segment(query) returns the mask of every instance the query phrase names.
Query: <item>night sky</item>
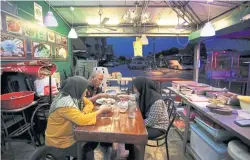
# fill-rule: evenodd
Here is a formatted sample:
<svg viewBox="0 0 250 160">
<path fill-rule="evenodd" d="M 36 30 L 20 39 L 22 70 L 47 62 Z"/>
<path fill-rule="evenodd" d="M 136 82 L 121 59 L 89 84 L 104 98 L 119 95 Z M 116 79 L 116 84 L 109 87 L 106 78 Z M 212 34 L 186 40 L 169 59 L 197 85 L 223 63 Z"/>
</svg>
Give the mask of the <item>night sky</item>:
<svg viewBox="0 0 250 160">
<path fill-rule="evenodd" d="M 181 37 L 177 39 L 176 37 L 148 37 L 149 43 L 148 45 L 144 46 L 143 47 L 143 55 L 147 57 L 148 53 L 153 51 L 153 43 L 155 40 L 155 51 L 156 53 L 159 52 L 163 50 L 169 49 L 173 47 L 180 48 L 184 48 L 185 44 L 188 42 L 188 38 L 186 37 Z M 135 41 L 135 37 L 113 37 L 111 38 L 107 38 L 107 43 L 109 44 L 113 44 L 113 48 L 114 50 L 115 56 L 119 57 L 120 56 L 132 57 L 133 55 L 133 41 Z M 178 41 L 179 39 L 179 43 Z"/>
</svg>

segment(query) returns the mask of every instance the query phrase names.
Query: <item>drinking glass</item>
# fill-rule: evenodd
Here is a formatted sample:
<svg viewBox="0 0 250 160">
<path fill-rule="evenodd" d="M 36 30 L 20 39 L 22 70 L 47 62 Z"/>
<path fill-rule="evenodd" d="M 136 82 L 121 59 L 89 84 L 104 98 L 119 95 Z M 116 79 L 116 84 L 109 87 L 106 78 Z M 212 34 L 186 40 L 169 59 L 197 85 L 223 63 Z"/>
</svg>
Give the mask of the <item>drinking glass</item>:
<svg viewBox="0 0 250 160">
<path fill-rule="evenodd" d="M 119 106 L 115 105 L 113 108 L 113 119 L 115 120 L 119 120 L 120 118 L 120 110 Z"/>
</svg>

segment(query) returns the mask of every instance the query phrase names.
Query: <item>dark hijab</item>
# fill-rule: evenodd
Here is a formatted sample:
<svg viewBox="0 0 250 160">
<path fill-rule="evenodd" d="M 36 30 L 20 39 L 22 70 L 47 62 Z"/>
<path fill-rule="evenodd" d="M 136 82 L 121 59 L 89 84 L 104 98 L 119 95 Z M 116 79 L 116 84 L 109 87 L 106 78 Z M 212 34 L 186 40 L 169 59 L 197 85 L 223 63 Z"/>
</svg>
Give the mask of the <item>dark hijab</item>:
<svg viewBox="0 0 250 160">
<path fill-rule="evenodd" d="M 73 107 L 82 110 L 83 105 L 82 96 L 85 90 L 86 90 L 89 83 L 88 80 L 83 77 L 79 76 L 73 76 L 75 77 L 70 77 L 66 79 L 62 85 L 61 89 L 59 93 L 54 99 L 51 105 L 50 112 L 50 113 L 54 112 L 57 108 L 66 107 Z"/>
<path fill-rule="evenodd" d="M 147 78 L 143 77 L 137 77 L 137 78 L 133 80 L 133 84 L 140 94 L 139 97 L 139 106 L 142 113 L 142 115 L 144 119 L 146 118 L 146 114 L 150 109 L 153 104 L 158 100 L 161 99 L 161 95 L 157 92 L 155 84 L 153 81 Z"/>
<path fill-rule="evenodd" d="M 82 99 L 82 95 L 87 88 L 89 83 L 88 80 L 83 77 L 79 76 L 73 76 L 75 77 L 70 77 L 66 79 L 64 83 L 62 85 L 60 92 L 64 94 L 70 95 L 71 97 L 71 98 L 79 100 Z"/>
</svg>

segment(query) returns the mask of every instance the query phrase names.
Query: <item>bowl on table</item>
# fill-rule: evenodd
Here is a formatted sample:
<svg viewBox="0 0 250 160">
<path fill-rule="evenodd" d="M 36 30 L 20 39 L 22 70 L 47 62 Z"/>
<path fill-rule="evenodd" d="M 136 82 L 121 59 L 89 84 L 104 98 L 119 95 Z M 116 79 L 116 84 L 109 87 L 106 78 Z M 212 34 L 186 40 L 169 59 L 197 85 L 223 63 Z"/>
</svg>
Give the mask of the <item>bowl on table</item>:
<svg viewBox="0 0 250 160">
<path fill-rule="evenodd" d="M 250 96 L 237 96 L 237 97 L 240 101 L 240 106 L 242 110 L 250 111 Z"/>
</svg>

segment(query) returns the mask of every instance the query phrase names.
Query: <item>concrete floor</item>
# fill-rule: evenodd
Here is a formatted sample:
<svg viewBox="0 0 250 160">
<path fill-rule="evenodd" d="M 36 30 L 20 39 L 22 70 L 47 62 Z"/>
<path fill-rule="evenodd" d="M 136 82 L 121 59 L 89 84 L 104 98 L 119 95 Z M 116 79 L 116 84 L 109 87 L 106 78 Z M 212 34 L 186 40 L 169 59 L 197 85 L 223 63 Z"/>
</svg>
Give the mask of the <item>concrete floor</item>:
<svg viewBox="0 0 250 160">
<path fill-rule="evenodd" d="M 182 153 L 182 141 L 174 129 L 171 129 L 168 137 L 169 151 L 170 159 L 173 160 L 187 160 L 187 159 Z M 35 149 L 34 145 L 33 144 L 29 144 L 25 142 L 12 142 L 13 149 L 15 156 L 15 160 L 28 160 L 29 156 Z M 167 160 L 166 155 L 166 149 L 164 144 L 163 146 L 156 148 L 148 147 L 147 145 L 145 155 L 145 160 Z M 123 144 L 118 144 L 118 155 L 117 160 L 126 160 L 126 156 L 128 155 L 128 151 L 125 150 Z M 98 147 L 95 151 L 95 160 L 108 160 L 108 159 L 102 148 L 98 146 Z M 13 152 L 11 152 L 8 148 L 1 156 L 1 160 L 11 160 L 11 159 Z M 150 144 L 154 144 L 153 142 L 149 141 L 148 143 Z"/>
</svg>

